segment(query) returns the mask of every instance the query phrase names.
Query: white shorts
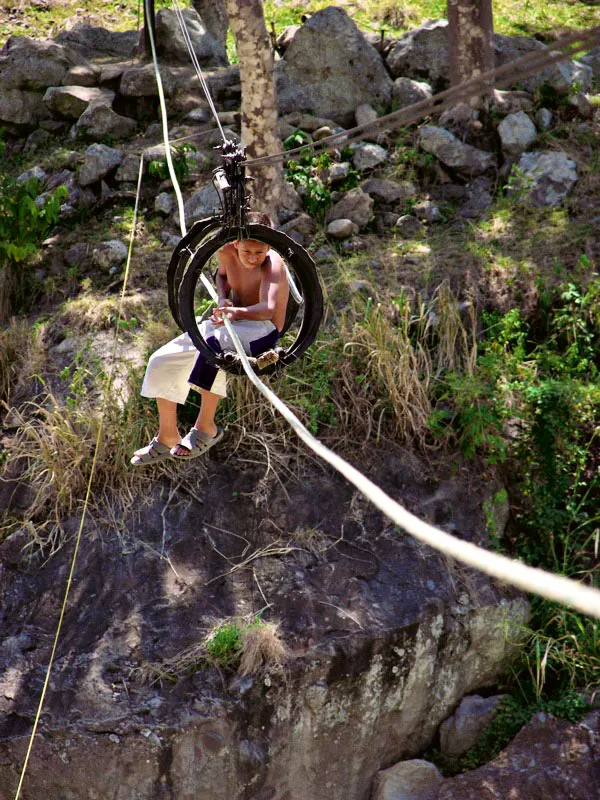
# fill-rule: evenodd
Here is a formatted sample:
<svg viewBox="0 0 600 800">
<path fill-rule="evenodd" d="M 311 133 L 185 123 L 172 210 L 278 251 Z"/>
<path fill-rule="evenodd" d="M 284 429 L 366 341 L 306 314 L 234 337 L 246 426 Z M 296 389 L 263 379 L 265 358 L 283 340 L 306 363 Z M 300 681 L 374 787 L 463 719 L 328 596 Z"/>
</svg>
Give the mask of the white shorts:
<svg viewBox="0 0 600 800">
<path fill-rule="evenodd" d="M 190 388 L 204 389 L 222 397 L 227 395 L 226 372 L 211 366 L 202 354 L 197 350 L 188 334 L 183 333 L 160 348 L 149 359 L 141 390 L 142 396 L 152 398 L 163 398 L 183 405 L 187 398 Z M 260 340 L 265 339 L 267 346 L 275 344 L 279 333 L 271 321 L 240 320 L 232 323 L 248 355 L 256 355 L 262 352 Z M 235 350 L 225 325 L 214 325 L 209 319 L 200 324 L 200 335 L 216 350 Z"/>
</svg>

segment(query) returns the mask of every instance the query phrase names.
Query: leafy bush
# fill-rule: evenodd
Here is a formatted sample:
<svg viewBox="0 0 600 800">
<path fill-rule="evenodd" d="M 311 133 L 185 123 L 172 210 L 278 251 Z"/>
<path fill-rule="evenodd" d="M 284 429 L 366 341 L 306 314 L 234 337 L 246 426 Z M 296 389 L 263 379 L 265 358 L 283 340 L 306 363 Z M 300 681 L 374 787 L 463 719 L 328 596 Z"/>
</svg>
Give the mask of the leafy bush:
<svg viewBox="0 0 600 800">
<path fill-rule="evenodd" d="M 66 188 L 61 186 L 52 193 L 47 193 L 42 202 L 39 183 L 35 180 L 19 183 L 9 177 L 5 176 L 0 179 L 0 277 L 2 284 L 0 311 L 0 319 L 6 319 L 11 313 L 26 310 L 31 300 L 32 290 L 30 271 L 25 268 L 28 260 L 37 253 L 37 248 L 47 235 L 53 225 L 59 221 L 61 204 L 68 194 Z"/>
<path fill-rule="evenodd" d="M 171 147 L 171 154 L 174 171 L 177 179 L 180 182 L 190 174 L 190 162 L 188 158 L 188 153 L 196 151 L 196 147 L 188 143 Z M 168 180 L 170 177 L 167 158 L 165 155 L 162 159 L 151 161 L 148 168 L 150 175 L 161 181 Z"/>
</svg>

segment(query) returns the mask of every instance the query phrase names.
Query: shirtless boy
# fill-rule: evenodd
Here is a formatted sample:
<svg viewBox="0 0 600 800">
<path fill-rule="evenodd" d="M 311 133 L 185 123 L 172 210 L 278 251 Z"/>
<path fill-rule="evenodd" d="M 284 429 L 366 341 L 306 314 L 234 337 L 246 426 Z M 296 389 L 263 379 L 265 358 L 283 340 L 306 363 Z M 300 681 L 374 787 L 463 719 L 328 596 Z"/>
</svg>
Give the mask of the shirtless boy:
<svg viewBox="0 0 600 800">
<path fill-rule="evenodd" d="M 214 421 L 219 400 L 226 395 L 226 373 L 212 366 L 194 346 L 188 334 L 184 333 L 155 352 L 149 360 L 141 392 L 142 396 L 156 398 L 159 415 L 159 431 L 150 444 L 136 451 L 130 463 L 137 466 L 157 462 L 172 457 L 184 459 L 200 456 L 223 437 L 223 432 Z M 203 322 L 200 328 L 204 340 L 217 352 L 234 348 L 223 321 L 224 315 L 230 319 L 248 355 L 258 355 L 276 344 L 284 324 L 289 292 L 285 266 L 280 256 L 265 243 L 249 239 L 230 242 L 219 251 L 216 283 L 218 298 L 217 305 L 210 319 Z M 177 424 L 177 403 L 185 403 L 190 387 L 197 389 L 201 396 L 201 409 L 194 426 L 182 439 Z M 265 214 L 249 214 L 249 223 L 270 224 Z"/>
</svg>

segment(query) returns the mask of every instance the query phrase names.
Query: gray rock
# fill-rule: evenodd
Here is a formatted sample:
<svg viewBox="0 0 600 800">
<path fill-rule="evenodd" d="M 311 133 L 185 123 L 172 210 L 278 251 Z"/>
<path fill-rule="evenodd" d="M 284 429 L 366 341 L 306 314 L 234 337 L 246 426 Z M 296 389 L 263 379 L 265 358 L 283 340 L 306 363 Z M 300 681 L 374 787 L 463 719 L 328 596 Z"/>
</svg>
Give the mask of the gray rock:
<svg viewBox="0 0 600 800">
<path fill-rule="evenodd" d="M 74 267 L 83 266 L 89 259 L 91 255 L 92 249 L 91 245 L 87 243 L 81 242 L 73 245 L 64 254 L 65 261 L 69 267 Z"/>
<path fill-rule="evenodd" d="M 475 218 L 493 205 L 493 198 L 491 182 L 488 178 L 481 176 L 472 181 L 466 186 L 467 200 L 460 208 L 460 215 L 465 219 Z"/>
<path fill-rule="evenodd" d="M 320 128 L 325 127 L 329 127 L 333 129 L 337 127 L 336 122 L 331 119 L 319 117 L 307 113 L 295 111 L 286 115 L 283 120 L 288 124 L 292 125 L 296 129 L 300 129 L 309 133 L 313 133 Z"/>
<path fill-rule="evenodd" d="M 327 126 L 323 126 L 314 131 L 312 138 L 315 142 L 328 137 L 333 136 L 336 131 L 334 125 L 333 127 Z"/>
<path fill-rule="evenodd" d="M 498 704 L 502 701 L 504 696 L 500 695 L 484 698 L 478 695 L 472 695 L 463 698 L 455 713 L 441 724 L 439 731 L 440 741 L 440 750 L 443 756 L 452 759 L 458 758 L 469 750 L 477 741 L 485 729 L 497 714 Z"/>
<path fill-rule="evenodd" d="M 71 77 L 76 75 L 99 76 L 100 72 L 82 56 L 72 49 L 48 40 L 37 40 L 22 36 L 14 36 L 9 38 L 1 52 L 0 65 L 0 85 L 3 89 L 16 89 L 34 91 L 41 91 L 53 86 L 70 85 L 76 83 Z"/>
<path fill-rule="evenodd" d="M 503 116 L 521 111 L 528 113 L 533 112 L 533 97 L 527 92 L 522 91 L 500 90 L 494 90 L 490 107 L 493 112 Z"/>
<path fill-rule="evenodd" d="M 441 219 L 441 213 L 437 205 L 435 205 L 431 200 L 424 200 L 414 206 L 413 211 L 414 214 L 419 220 L 429 222 L 435 222 Z"/>
<path fill-rule="evenodd" d="M 76 51 L 87 57 L 109 56 L 129 58 L 132 54 L 139 41 L 139 33 L 135 31 L 111 31 L 104 28 L 90 25 L 86 23 L 77 23 L 68 30 L 62 31 L 55 37 L 55 41 Z"/>
<path fill-rule="evenodd" d="M 15 89 L 4 89 L 0 83 L 0 124 L 11 127 L 31 129 L 36 128 L 41 121 L 48 116 L 48 112 L 38 92 Z"/>
<path fill-rule="evenodd" d="M 343 181 L 348 177 L 350 171 L 351 165 L 349 162 L 334 162 L 328 169 L 328 181 L 332 186 Z"/>
<path fill-rule="evenodd" d="M 377 222 L 378 226 L 378 232 L 383 233 L 389 229 L 394 227 L 397 223 L 400 216 L 398 213 L 392 212 L 383 212 L 376 217 Z"/>
<path fill-rule="evenodd" d="M 460 102 L 451 106 L 442 113 L 439 118 L 439 127 L 445 128 L 456 134 L 463 138 L 466 133 L 472 129 L 472 125 L 478 118 L 479 112 L 468 103 L 464 102 Z"/>
<path fill-rule="evenodd" d="M 193 48 L 200 65 L 227 66 L 228 62 L 225 46 L 209 33 L 198 13 L 194 8 L 183 8 L 182 13 Z M 188 65 L 190 61 L 190 57 L 175 11 L 168 9 L 161 9 L 156 16 L 157 51 L 162 58 Z"/>
<path fill-rule="evenodd" d="M 123 159 L 123 153 L 120 151 L 103 144 L 92 144 L 86 150 L 84 154 L 84 161 L 80 169 L 78 180 L 81 186 L 85 187 L 103 178 L 120 165 Z"/>
<path fill-rule="evenodd" d="M 561 96 L 567 96 L 572 92 L 575 86 L 579 86 L 581 90 L 588 91 L 591 85 L 592 73 L 591 68 L 576 61 L 567 61 L 549 67 L 519 81 L 519 85 L 526 91 L 532 93 L 545 83 Z M 512 62 L 518 58 L 533 52 L 547 53 L 552 49 L 533 38 L 495 34 L 494 39 L 495 61 L 496 67 Z"/>
<path fill-rule="evenodd" d="M 92 262 L 95 267 L 101 269 L 109 269 L 113 267 L 118 267 L 126 261 L 128 254 L 128 248 L 121 240 L 111 240 L 100 244 L 92 251 Z"/>
<path fill-rule="evenodd" d="M 185 115 L 183 121 L 201 125 L 209 122 L 213 119 L 212 113 L 208 107 L 198 107 L 193 109 Z"/>
<path fill-rule="evenodd" d="M 16 178 L 16 183 L 21 184 L 26 183 L 31 180 L 42 181 L 47 177 L 47 173 L 39 166 L 36 166 L 22 173 Z"/>
<path fill-rule="evenodd" d="M 423 25 L 401 36 L 391 47 L 386 60 L 388 68 L 393 78 L 404 77 L 422 78 L 432 83 L 436 89 L 443 88 L 448 79 L 449 64 L 447 34 L 447 22 L 443 20 L 430 20 Z"/>
<path fill-rule="evenodd" d="M 342 240 L 350 238 L 353 234 L 357 232 L 357 226 L 349 219 L 340 218 L 333 221 L 327 226 L 327 235 L 335 239 Z"/>
<path fill-rule="evenodd" d="M 535 126 L 529 116 L 522 111 L 516 113 L 507 115 L 500 123 L 498 127 L 498 132 L 501 140 L 501 144 L 503 152 L 508 155 L 513 156 L 519 155 L 529 149 L 535 140 L 537 133 Z"/>
<path fill-rule="evenodd" d="M 28 136 L 23 150 L 24 154 L 32 153 L 48 144 L 52 137 L 48 131 L 41 129 L 37 129 Z"/>
<path fill-rule="evenodd" d="M 390 204 L 394 204 L 400 200 L 404 200 L 415 197 L 417 193 L 416 187 L 409 181 L 398 182 L 386 179 L 370 178 L 361 184 L 362 190 L 379 202 Z"/>
<path fill-rule="evenodd" d="M 568 97 L 568 104 L 572 107 L 576 109 L 578 115 L 586 119 L 591 119 L 594 115 L 594 107 L 585 93 L 579 92 Z"/>
<path fill-rule="evenodd" d="M 384 113 L 390 105 L 392 82 L 379 55 L 369 43 L 343 9 L 331 6 L 313 14 L 296 34 L 284 57 L 276 66 L 277 85 L 280 113 L 285 114 L 297 109 L 303 109 L 330 118 L 340 125 L 352 125 L 356 107 L 364 103 L 369 103 L 380 113 Z"/>
<path fill-rule="evenodd" d="M 355 121 L 357 126 L 366 125 L 377 120 L 378 116 L 377 111 L 368 103 L 364 103 L 355 108 Z"/>
<path fill-rule="evenodd" d="M 173 211 L 175 204 L 175 197 L 170 193 L 162 192 L 155 198 L 154 208 L 155 212 L 165 217 L 169 216 Z"/>
<path fill-rule="evenodd" d="M 300 29 L 300 25 L 288 25 L 278 36 L 276 40 L 276 48 L 280 55 L 284 53 L 292 42 L 296 34 Z"/>
<path fill-rule="evenodd" d="M 448 38 L 448 23 L 444 20 L 434 20 L 426 23 L 420 27 L 401 36 L 392 46 L 387 57 L 387 65 L 394 78 L 401 76 L 427 79 L 437 91 L 446 87 L 449 77 Z M 587 91 L 591 85 L 592 69 L 587 65 L 572 60 L 550 66 L 540 72 L 519 81 L 519 85 L 528 92 L 533 92 L 545 82 L 560 95 L 565 96 L 572 92 L 574 86 L 579 86 L 583 91 Z M 533 38 L 495 34 L 494 39 L 495 66 L 502 66 L 534 51 L 549 52 L 550 48 Z"/>
<path fill-rule="evenodd" d="M 424 760 L 415 759 L 400 762 L 389 768 L 378 772 L 375 778 L 374 789 L 372 796 L 373 800 L 437 800 L 437 790 L 443 780 L 443 776 L 434 765 Z"/>
<path fill-rule="evenodd" d="M 135 134 L 137 127 L 136 120 L 120 115 L 106 105 L 93 104 L 86 109 L 80 117 L 75 127 L 79 136 L 96 141 L 104 139 L 121 140 L 130 138 Z"/>
<path fill-rule="evenodd" d="M 579 60 L 584 64 L 592 69 L 593 76 L 596 81 L 600 83 L 600 46 L 597 46 Z"/>
<path fill-rule="evenodd" d="M 327 222 L 331 222 L 338 219 L 348 219 L 357 225 L 359 229 L 364 228 L 371 220 L 373 216 L 373 209 L 374 203 L 373 199 L 359 188 L 356 188 L 347 193 L 343 198 L 330 209 L 327 215 Z"/>
<path fill-rule="evenodd" d="M 186 221 L 188 225 L 203 217 L 211 215 L 220 210 L 220 203 L 218 195 L 212 184 L 208 184 L 193 194 L 191 198 L 185 203 L 184 210 Z M 179 211 L 176 209 L 174 217 L 175 224 L 179 226 Z"/>
<path fill-rule="evenodd" d="M 4 539 L 0 545 L 0 562 L 12 567 L 18 567 L 25 558 L 29 544 L 31 544 L 31 538 L 27 531 L 21 528 L 13 532 Z M 6 649 L 7 641 L 3 642 L 3 648 Z"/>
<path fill-rule="evenodd" d="M 352 157 L 352 162 L 355 168 L 360 172 L 370 170 L 382 165 L 388 160 L 388 152 L 382 146 L 372 143 L 360 143 L 354 150 Z"/>
<path fill-rule="evenodd" d="M 347 239 L 342 242 L 342 248 L 343 252 L 348 253 L 353 253 L 365 250 L 366 248 L 366 242 L 358 236 L 353 236 L 349 239 Z"/>
<path fill-rule="evenodd" d="M 544 131 L 548 130 L 551 126 L 553 121 L 553 114 L 549 109 L 545 108 L 540 108 L 537 112 L 535 116 L 535 122 L 537 126 L 540 130 Z"/>
<path fill-rule="evenodd" d="M 418 81 L 402 76 L 397 78 L 394 82 L 392 90 L 392 98 L 395 105 L 399 108 L 403 108 L 427 99 L 431 98 L 433 93 L 431 85 L 428 83 Z"/>
<path fill-rule="evenodd" d="M 536 151 L 522 155 L 517 165 L 527 190 L 522 197 L 522 201 L 527 204 L 537 206 L 558 206 L 562 204 L 578 179 L 576 162 L 568 158 L 566 154 L 558 151 L 550 151 L 544 152 Z M 513 167 L 512 174 L 516 174 Z"/>
<path fill-rule="evenodd" d="M 133 66 L 127 69 L 123 73 L 119 89 L 119 93 L 124 97 L 157 97 L 158 93 L 155 74 L 153 65 L 147 64 L 145 65 Z M 174 94 L 177 87 L 177 73 L 172 68 L 164 67 L 161 70 L 161 78 L 165 95 L 167 98 L 171 98 Z"/>
<path fill-rule="evenodd" d="M 44 96 L 43 101 L 51 113 L 60 118 L 77 119 L 87 110 L 90 105 L 98 105 L 111 106 L 115 97 L 114 93 L 106 89 L 90 88 L 78 86 L 65 86 L 48 88 Z"/>
<path fill-rule="evenodd" d="M 314 259 L 316 264 L 321 264 L 334 263 L 338 257 L 334 249 L 326 245 L 324 245 L 318 249 L 314 255 Z"/>
<path fill-rule="evenodd" d="M 313 219 L 308 214 L 302 213 L 295 216 L 279 228 L 285 233 L 295 230 L 302 234 L 309 235 L 314 234 L 316 225 Z"/>
<path fill-rule="evenodd" d="M 403 215 L 398 218 L 395 224 L 395 228 L 402 238 L 410 239 L 419 237 L 424 232 L 424 226 L 415 216 L 409 215 Z"/>
<path fill-rule="evenodd" d="M 461 142 L 451 133 L 443 128 L 428 125 L 420 128 L 418 140 L 420 147 L 436 156 L 443 164 L 467 175 L 476 175 L 485 172 L 495 164 L 495 159 L 492 153 L 483 151 Z"/>
<path fill-rule="evenodd" d="M 216 157 L 215 153 L 202 150 L 195 150 L 187 153 L 186 158 L 192 172 L 201 173 L 214 168 Z"/>
<path fill-rule="evenodd" d="M 115 180 L 119 182 L 137 182 L 139 177 L 139 171 L 140 157 L 133 154 L 127 154 L 124 157 L 115 175 Z"/>
</svg>

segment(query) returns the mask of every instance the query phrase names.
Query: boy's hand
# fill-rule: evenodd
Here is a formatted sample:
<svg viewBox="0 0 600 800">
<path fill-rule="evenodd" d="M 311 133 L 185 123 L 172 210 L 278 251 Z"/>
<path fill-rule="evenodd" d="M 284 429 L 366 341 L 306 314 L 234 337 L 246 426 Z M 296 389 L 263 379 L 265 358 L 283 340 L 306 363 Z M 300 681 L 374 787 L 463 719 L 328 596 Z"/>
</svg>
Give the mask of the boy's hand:
<svg viewBox="0 0 600 800">
<path fill-rule="evenodd" d="M 218 325 L 224 325 L 223 316 L 223 311 L 233 306 L 232 300 L 227 299 L 219 299 L 217 308 L 214 309 L 210 320 L 213 324 Z M 230 315 L 227 316 L 231 319 Z"/>
</svg>

